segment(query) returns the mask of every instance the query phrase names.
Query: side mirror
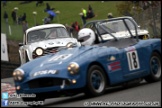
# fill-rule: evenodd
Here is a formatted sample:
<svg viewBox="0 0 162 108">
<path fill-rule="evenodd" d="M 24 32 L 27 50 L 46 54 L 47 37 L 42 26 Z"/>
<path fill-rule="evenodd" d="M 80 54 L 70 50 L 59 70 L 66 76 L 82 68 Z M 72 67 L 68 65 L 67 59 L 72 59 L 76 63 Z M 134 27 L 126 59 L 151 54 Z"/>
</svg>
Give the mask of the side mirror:
<svg viewBox="0 0 162 108">
<path fill-rule="evenodd" d="M 19 43 L 19 47 L 25 45 L 23 43 Z"/>
</svg>

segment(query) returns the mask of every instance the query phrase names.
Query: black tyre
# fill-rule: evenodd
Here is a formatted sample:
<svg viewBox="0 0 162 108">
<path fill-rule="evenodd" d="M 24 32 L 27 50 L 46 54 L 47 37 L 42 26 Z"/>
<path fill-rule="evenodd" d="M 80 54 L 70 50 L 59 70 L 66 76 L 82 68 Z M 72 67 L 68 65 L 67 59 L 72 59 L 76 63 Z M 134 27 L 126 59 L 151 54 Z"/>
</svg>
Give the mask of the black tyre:
<svg viewBox="0 0 162 108">
<path fill-rule="evenodd" d="M 87 80 L 86 90 L 85 93 L 86 95 L 91 97 L 92 96 L 97 96 L 101 95 L 105 92 L 106 84 L 106 77 L 102 68 L 96 65 L 94 65 L 90 67 L 88 71 Z"/>
<path fill-rule="evenodd" d="M 146 77 L 145 78 L 146 81 L 149 82 L 155 82 L 161 80 L 161 58 L 159 54 L 155 52 L 154 52 L 151 57 L 150 60 L 150 70 L 151 72 L 149 73 L 151 74 Z"/>
</svg>

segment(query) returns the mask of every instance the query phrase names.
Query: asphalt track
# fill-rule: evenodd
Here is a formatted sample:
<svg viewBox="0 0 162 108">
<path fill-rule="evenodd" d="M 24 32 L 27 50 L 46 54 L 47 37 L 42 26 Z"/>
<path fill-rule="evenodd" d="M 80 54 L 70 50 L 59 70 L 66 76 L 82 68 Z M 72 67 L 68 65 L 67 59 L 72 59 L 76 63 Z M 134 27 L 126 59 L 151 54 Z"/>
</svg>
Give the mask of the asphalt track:
<svg viewBox="0 0 162 108">
<path fill-rule="evenodd" d="M 102 107 L 111 107 L 113 106 L 118 107 L 123 106 L 128 107 L 133 106 L 142 107 L 146 106 L 147 107 L 160 107 L 161 105 L 161 81 L 153 83 L 147 83 L 144 81 L 143 80 L 140 84 L 135 86 L 126 88 L 119 86 L 112 88 L 107 89 L 105 94 L 101 96 L 97 97 L 89 98 L 84 95 L 85 94 L 80 94 L 72 97 L 68 97 L 56 98 L 46 99 L 43 106 L 41 107 Z M 19 98 L 9 98 L 9 102 L 12 101 L 23 101 Z M 8 105 L 11 107 L 26 107 L 26 105 Z"/>
</svg>

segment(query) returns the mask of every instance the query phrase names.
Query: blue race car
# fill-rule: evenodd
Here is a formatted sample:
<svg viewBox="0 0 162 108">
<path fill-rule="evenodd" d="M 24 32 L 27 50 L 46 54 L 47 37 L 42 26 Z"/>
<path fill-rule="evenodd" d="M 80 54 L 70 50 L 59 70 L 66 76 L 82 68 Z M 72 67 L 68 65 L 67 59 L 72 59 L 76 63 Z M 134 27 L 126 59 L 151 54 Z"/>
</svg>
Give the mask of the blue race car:
<svg viewBox="0 0 162 108">
<path fill-rule="evenodd" d="M 42 100 L 49 98 L 64 96 L 70 96 L 78 94 L 83 92 L 90 96 L 98 96 L 104 93 L 106 88 L 112 86 L 120 84 L 124 84 L 131 81 L 139 79 L 144 79 L 148 82 L 152 82 L 161 80 L 161 39 L 147 39 L 143 40 L 138 38 L 138 26 L 135 22 L 131 17 L 120 17 L 112 19 L 92 21 L 87 23 L 82 30 L 80 30 L 78 35 L 78 39 L 82 44 L 82 46 L 78 47 L 74 47 L 75 45 L 70 46 L 74 46 L 65 48 L 54 54 L 51 54 L 37 58 L 31 61 L 26 63 L 14 70 L 13 75 L 14 80 L 17 94 L 36 94 L 36 98 L 21 98 L 25 101 Z M 92 35 L 95 36 L 93 45 L 84 45 L 83 43 Z M 80 32 L 86 30 L 91 30 L 95 33 L 88 33 Z M 115 30 L 121 31 L 116 33 Z M 81 36 L 81 34 L 85 36 Z"/>
</svg>

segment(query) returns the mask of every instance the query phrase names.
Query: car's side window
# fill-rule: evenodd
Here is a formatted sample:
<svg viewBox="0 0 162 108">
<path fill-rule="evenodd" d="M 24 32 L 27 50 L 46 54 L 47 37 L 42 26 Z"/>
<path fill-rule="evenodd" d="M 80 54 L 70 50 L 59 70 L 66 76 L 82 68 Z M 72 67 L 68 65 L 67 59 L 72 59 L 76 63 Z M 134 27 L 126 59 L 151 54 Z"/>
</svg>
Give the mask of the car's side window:
<svg viewBox="0 0 162 108">
<path fill-rule="evenodd" d="M 56 31 L 58 32 L 58 37 L 69 37 L 68 33 L 67 32 L 64 28 L 60 28 Z"/>
</svg>

